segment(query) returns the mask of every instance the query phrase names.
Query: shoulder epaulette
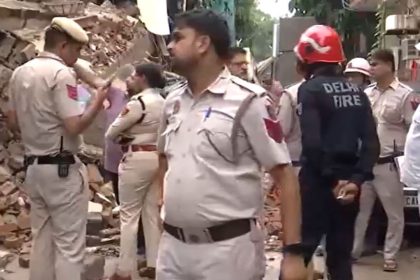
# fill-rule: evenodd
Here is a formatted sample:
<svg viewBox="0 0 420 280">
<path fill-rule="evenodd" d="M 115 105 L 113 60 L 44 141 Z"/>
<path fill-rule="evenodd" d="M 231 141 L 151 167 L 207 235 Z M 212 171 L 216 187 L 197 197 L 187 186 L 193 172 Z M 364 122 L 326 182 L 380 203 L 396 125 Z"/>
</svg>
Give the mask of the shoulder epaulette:
<svg viewBox="0 0 420 280">
<path fill-rule="evenodd" d="M 397 83 L 400 84 L 398 85 L 410 91 L 413 91 L 413 89 L 409 86 L 401 82 Z"/>
<path fill-rule="evenodd" d="M 303 82 L 304 81 L 300 81 L 293 83 L 285 87 L 285 90 L 290 89 L 290 88 L 298 86 L 302 84 Z"/>
<path fill-rule="evenodd" d="M 179 90 L 179 89 L 187 87 L 187 81 L 185 80 L 181 80 L 183 81 L 180 81 L 165 87 L 164 90 L 166 92 L 171 93 L 171 92 Z"/>
<path fill-rule="evenodd" d="M 262 86 L 252 83 L 246 81 L 235 76 L 232 76 L 231 78 L 232 82 L 245 89 L 258 95 L 261 95 L 267 92 L 266 91 Z"/>
</svg>

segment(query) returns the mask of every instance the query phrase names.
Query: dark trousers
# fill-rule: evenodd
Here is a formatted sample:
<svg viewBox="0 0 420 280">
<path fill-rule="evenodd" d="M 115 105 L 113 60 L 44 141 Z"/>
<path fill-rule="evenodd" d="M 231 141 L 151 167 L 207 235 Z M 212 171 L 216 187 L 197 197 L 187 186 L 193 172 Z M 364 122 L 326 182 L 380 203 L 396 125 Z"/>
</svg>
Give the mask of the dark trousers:
<svg viewBox="0 0 420 280">
<path fill-rule="evenodd" d="M 305 256 L 305 262 L 309 263 L 315 250 L 320 243 L 323 236 L 326 235 L 326 248 L 327 256 L 326 263 L 329 275 L 331 280 L 352 280 L 352 260 L 351 253 L 353 245 L 355 220 L 358 212 L 358 203 L 356 202 L 349 205 L 341 205 L 336 199 L 332 191 L 337 180 L 320 176 L 318 171 L 312 169 L 303 167 L 300 172 L 299 179 L 301 187 L 302 207 L 302 243 L 311 248 L 312 254 Z"/>
<path fill-rule="evenodd" d="M 120 204 L 119 199 L 118 182 L 118 173 L 114 173 L 106 170 L 105 176 L 105 181 L 107 182 L 111 182 L 112 184 L 113 189 L 115 197 L 116 197 L 117 204 Z"/>
<path fill-rule="evenodd" d="M 105 181 L 109 182 L 110 181 L 112 182 L 113 190 L 118 204 L 120 203 L 119 201 L 118 182 L 118 173 L 114 173 L 112 172 L 106 171 L 105 176 Z M 138 248 L 145 247 L 145 241 L 144 236 L 143 225 L 140 216 L 138 230 L 138 234 L 137 238 Z"/>
</svg>

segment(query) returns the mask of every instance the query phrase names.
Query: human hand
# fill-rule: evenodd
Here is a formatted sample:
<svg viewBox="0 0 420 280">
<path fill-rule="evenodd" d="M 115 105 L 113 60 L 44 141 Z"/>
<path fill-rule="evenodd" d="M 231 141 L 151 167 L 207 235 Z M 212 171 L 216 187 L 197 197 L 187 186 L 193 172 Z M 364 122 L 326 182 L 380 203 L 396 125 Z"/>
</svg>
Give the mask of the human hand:
<svg viewBox="0 0 420 280">
<path fill-rule="evenodd" d="M 337 198 L 338 198 L 343 205 L 348 204 L 353 203 L 359 191 L 359 187 L 356 184 L 352 183 L 348 183 L 342 187 Z"/>
<path fill-rule="evenodd" d="M 97 100 L 97 101 L 101 103 L 101 106 L 106 99 L 107 99 L 108 95 L 108 93 L 109 87 L 99 87 L 101 88 L 97 88 L 96 91 L 95 97 Z"/>
<path fill-rule="evenodd" d="M 282 260 L 280 278 L 278 279 L 285 280 L 306 280 L 307 278 L 307 271 L 305 266 L 303 257 L 298 255 L 286 254 L 285 254 L 283 259 Z"/>
<path fill-rule="evenodd" d="M 335 197 L 338 198 L 340 196 L 340 192 L 343 186 L 344 187 L 348 182 L 348 180 L 339 180 L 335 186 L 334 185 L 333 192 Z"/>
<path fill-rule="evenodd" d="M 279 81 L 273 81 L 272 85 L 271 86 L 271 93 L 277 97 L 278 98 L 280 98 L 284 90 L 283 86 L 282 85 Z"/>
</svg>

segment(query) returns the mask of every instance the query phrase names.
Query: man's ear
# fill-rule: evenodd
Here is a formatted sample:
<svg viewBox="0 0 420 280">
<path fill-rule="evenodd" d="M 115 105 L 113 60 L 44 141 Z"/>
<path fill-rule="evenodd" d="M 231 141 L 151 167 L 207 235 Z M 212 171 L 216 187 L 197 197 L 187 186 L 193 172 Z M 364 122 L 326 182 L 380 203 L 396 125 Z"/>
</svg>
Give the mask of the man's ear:
<svg viewBox="0 0 420 280">
<path fill-rule="evenodd" d="M 68 44 L 68 41 L 64 40 L 61 40 L 61 41 L 57 43 L 57 47 L 56 48 L 57 50 L 61 50 L 65 48 Z"/>
<path fill-rule="evenodd" d="M 203 35 L 202 35 L 197 38 L 197 40 L 196 45 L 199 53 L 202 54 L 206 52 L 210 49 L 211 45 L 211 41 L 209 36 Z"/>
</svg>

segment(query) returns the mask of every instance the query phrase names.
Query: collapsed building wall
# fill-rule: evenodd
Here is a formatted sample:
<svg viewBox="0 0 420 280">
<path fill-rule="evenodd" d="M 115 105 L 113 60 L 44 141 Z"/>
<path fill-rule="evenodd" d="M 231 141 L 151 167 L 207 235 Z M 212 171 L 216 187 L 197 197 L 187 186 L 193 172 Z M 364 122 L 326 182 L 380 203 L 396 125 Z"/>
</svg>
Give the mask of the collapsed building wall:
<svg viewBox="0 0 420 280">
<path fill-rule="evenodd" d="M 7 85 L 14 69 L 36 56 L 43 48 L 44 29 L 48 26 L 53 16 L 59 16 L 61 13 L 53 13 L 45 6 L 45 2 L 26 2 L 11 0 L 1 0 L 0 5 L 0 243 L 11 249 L 23 252 L 20 248 L 24 243 L 30 241 L 29 208 L 28 200 L 21 187 L 25 176 L 23 168 L 24 152 L 20 141 L 7 129 L 4 115 L 7 100 L 6 91 Z M 93 4 L 82 5 L 82 11 L 72 12 L 72 17 L 87 30 L 91 42 L 82 49 L 82 58 L 91 61 L 93 69 L 103 77 L 108 77 L 121 66 L 125 64 L 140 61 L 153 51 L 154 46 L 151 41 L 150 35 L 139 21 L 110 6 L 101 7 Z M 102 149 L 94 146 L 102 146 L 104 131 L 104 117 L 102 113 L 84 136 L 85 143 L 94 145 L 86 145 L 79 156 L 88 165 L 91 200 L 98 202 L 104 206 L 99 211 L 95 210 L 94 224 L 98 222 L 104 227 L 117 226 L 111 211 L 115 204 L 109 191 L 102 187 L 104 183 L 96 165 L 102 156 Z M 56 4 L 60 2 L 46 2 Z M 64 3 L 73 1 L 68 0 Z"/>
</svg>

